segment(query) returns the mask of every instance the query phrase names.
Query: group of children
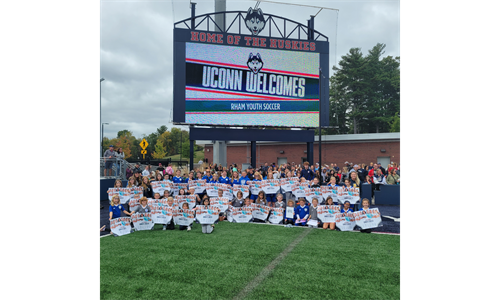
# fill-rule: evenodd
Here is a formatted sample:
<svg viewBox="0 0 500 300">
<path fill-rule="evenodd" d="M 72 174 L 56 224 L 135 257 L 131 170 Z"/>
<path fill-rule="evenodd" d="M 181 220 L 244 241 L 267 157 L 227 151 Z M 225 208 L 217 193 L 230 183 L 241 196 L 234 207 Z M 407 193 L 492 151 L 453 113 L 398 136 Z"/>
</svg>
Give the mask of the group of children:
<svg viewBox="0 0 500 300">
<path fill-rule="evenodd" d="M 152 211 L 148 203 L 148 198 L 144 197 L 140 198 L 140 203 L 135 209 L 130 212 L 126 210 L 124 205 L 120 203 L 120 199 L 118 195 L 114 195 L 110 204 L 109 209 L 109 220 L 120 218 L 122 212 L 126 215 L 131 216 L 136 213 L 149 213 Z M 213 232 L 214 224 L 202 224 L 202 233 L 209 233 Z M 163 230 L 174 230 L 175 226 L 173 218 L 168 223 L 163 225 Z M 178 207 L 174 207 L 174 197 L 168 197 L 166 207 L 168 208 L 175 209 Z M 184 230 L 191 231 L 191 226 L 189 225 L 187 226 L 179 225 L 179 230 Z M 204 200 L 202 205 L 210 206 L 210 201 L 208 198 Z M 189 209 L 188 203 L 183 203 L 182 209 Z M 161 199 L 159 193 L 155 193 L 155 200 Z"/>
<path fill-rule="evenodd" d="M 297 206 L 294 200 L 288 200 L 286 204 L 283 200 L 283 195 L 278 193 L 276 196 L 276 208 L 282 208 L 284 211 L 283 224 L 289 227 L 293 225 L 298 226 L 311 226 L 309 221 L 315 221 L 315 227 L 332 230 L 336 229 L 335 222 L 324 223 L 317 217 L 317 212 L 319 200 L 315 197 L 309 205 L 304 198 L 299 198 Z M 148 198 L 144 197 L 140 198 L 140 203 L 135 209 L 130 212 L 126 210 L 124 205 L 120 203 L 120 199 L 118 195 L 113 195 L 109 210 L 109 220 L 121 217 L 122 212 L 129 216 L 135 213 L 147 213 L 152 211 L 148 204 Z M 243 194 L 239 191 L 236 198 L 230 202 L 233 207 L 249 207 L 253 204 L 249 196 L 243 199 Z M 345 201 L 340 210 L 341 213 L 346 213 L 353 212 L 349 201 Z M 202 233 L 212 233 L 214 229 L 214 224 L 202 224 Z M 175 225 L 173 219 L 168 224 L 163 224 L 163 230 L 175 230 Z M 362 207 L 359 211 L 368 210 L 371 202 L 365 198 L 362 201 Z M 199 205 L 210 206 L 210 201 L 209 196 L 205 195 Z M 168 195 L 167 200 L 167 207 L 174 208 L 174 198 Z M 265 195 L 262 191 L 258 196 L 255 202 L 257 204 L 261 204 Z M 326 199 L 325 205 L 334 205 L 332 197 Z M 179 225 L 179 229 L 190 231 L 192 226 L 185 226 Z M 161 199 L 160 194 L 155 192 L 154 200 Z M 189 209 L 188 203 L 183 203 L 182 209 Z M 361 232 L 369 233 L 372 230 L 368 229 L 366 230 L 361 230 Z M 264 222 L 261 220 L 254 220 L 254 222 Z M 223 212 L 221 216 L 225 215 Z M 269 222 L 267 219 L 265 222 Z"/>
<path fill-rule="evenodd" d="M 314 220 L 316 225 L 312 226 L 315 227 L 332 230 L 336 230 L 335 222 L 327 222 L 323 223 L 317 216 L 318 202 L 318 198 L 313 198 L 311 205 L 306 204 L 305 198 L 299 198 L 299 205 L 294 208 L 293 212 L 285 209 L 284 222 L 285 225 L 307 226 L 310 220 Z M 340 209 L 340 213 L 352 213 L 351 205 L 349 201 L 345 201 Z M 370 201 L 366 198 L 362 199 L 362 208 L 360 208 L 360 211 L 368 210 L 370 205 Z M 327 197 L 325 205 L 334 205 L 332 197 Z M 293 200 L 288 200 L 287 206 L 290 208 L 294 207 L 294 203 Z M 368 233 L 372 231 L 368 229 L 366 230 L 360 230 L 361 232 Z"/>
</svg>

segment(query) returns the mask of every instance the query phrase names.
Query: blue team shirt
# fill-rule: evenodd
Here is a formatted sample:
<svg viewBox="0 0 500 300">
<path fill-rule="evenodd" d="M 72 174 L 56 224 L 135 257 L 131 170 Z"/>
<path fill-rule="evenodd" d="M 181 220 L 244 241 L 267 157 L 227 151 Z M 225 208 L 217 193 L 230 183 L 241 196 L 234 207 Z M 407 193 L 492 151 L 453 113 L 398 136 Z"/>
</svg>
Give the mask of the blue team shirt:
<svg viewBox="0 0 500 300">
<path fill-rule="evenodd" d="M 181 177 L 174 176 L 172 180 L 174 183 L 183 183 L 184 181 L 185 180 Z"/>
<path fill-rule="evenodd" d="M 211 176 L 209 177 L 205 175 L 206 176 L 204 176 L 201 178 L 207 182 L 207 183 L 212 180 L 212 177 Z"/>
<path fill-rule="evenodd" d="M 119 205 L 110 205 L 109 208 L 109 212 L 112 212 L 112 219 L 118 218 L 121 217 L 121 211 L 124 211 L 124 208 L 122 204 L 117 204 Z"/>
<path fill-rule="evenodd" d="M 346 212 L 343 207 L 341 210 L 341 213 L 350 212 L 352 213 L 353 211 L 350 207 Z"/>
<path fill-rule="evenodd" d="M 241 184 L 239 179 L 234 179 L 234 181 L 233 183 L 233 179 L 231 179 L 227 182 L 232 186 L 234 186 L 234 184 L 240 185 Z"/>
<path fill-rule="evenodd" d="M 305 205 L 306 206 L 302 207 L 300 205 L 296 207 L 295 208 L 295 216 L 297 216 L 298 215 L 300 219 L 304 219 L 309 213 L 309 206 Z"/>
<path fill-rule="evenodd" d="M 241 185 L 248 185 L 247 181 L 249 181 L 251 180 L 247 177 L 249 176 L 244 176 L 246 177 L 241 177 L 239 180 Z"/>
<path fill-rule="evenodd" d="M 219 179 L 219 183 L 228 184 L 230 184 L 230 178 L 226 177 L 220 177 Z"/>
</svg>

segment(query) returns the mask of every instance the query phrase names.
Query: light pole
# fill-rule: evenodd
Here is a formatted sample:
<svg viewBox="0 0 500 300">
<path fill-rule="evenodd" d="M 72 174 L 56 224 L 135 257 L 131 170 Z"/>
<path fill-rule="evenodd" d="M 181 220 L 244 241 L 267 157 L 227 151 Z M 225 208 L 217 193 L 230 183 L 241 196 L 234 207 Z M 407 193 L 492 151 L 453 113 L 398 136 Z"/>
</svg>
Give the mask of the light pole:
<svg viewBox="0 0 500 300">
<path fill-rule="evenodd" d="M 103 157 L 104 152 L 102 152 L 103 148 L 103 126 L 105 125 L 109 125 L 109 123 L 102 123 L 101 126 L 101 138 L 102 136 L 101 141 L 101 157 Z"/>
<path fill-rule="evenodd" d="M 104 155 L 104 153 L 101 153 L 102 133 L 101 130 L 101 82 L 105 81 L 104 80 L 104 78 L 99 78 L 99 157 L 105 156 Z"/>
</svg>

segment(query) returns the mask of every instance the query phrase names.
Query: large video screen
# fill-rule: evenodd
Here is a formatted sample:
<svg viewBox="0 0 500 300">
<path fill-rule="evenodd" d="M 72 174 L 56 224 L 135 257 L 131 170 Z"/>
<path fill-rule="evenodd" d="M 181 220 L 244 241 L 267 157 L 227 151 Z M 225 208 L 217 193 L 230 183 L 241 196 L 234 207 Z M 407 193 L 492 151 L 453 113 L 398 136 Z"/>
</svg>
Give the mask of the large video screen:
<svg viewBox="0 0 500 300">
<path fill-rule="evenodd" d="M 317 127 L 319 123 L 319 78 L 320 54 L 316 52 L 292 51 L 286 50 L 207 44 L 186 42 L 185 50 L 185 124 L 212 125 L 251 126 Z"/>
</svg>

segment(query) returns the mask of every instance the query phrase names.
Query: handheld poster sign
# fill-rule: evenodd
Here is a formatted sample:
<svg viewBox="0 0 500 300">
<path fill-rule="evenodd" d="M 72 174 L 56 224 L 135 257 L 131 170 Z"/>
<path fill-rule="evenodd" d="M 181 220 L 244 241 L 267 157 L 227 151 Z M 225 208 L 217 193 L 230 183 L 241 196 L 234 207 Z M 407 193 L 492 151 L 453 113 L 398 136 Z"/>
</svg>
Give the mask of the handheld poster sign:
<svg viewBox="0 0 500 300">
<path fill-rule="evenodd" d="M 195 214 L 194 210 L 188 209 L 173 209 L 172 211 L 174 222 L 175 224 L 184 226 L 188 226 L 192 224 L 194 220 L 195 216 L 194 214 Z"/>
<path fill-rule="evenodd" d="M 195 210 L 196 210 L 196 218 L 199 222 L 201 224 L 214 224 L 216 220 L 218 220 L 220 211 L 218 207 L 210 205 L 211 206 L 197 206 Z"/>
<path fill-rule="evenodd" d="M 131 233 L 131 218 L 129 217 L 119 217 L 121 218 L 117 218 L 110 220 L 110 224 L 111 232 L 119 236 L 125 235 Z"/>
<path fill-rule="evenodd" d="M 167 205 L 159 205 L 160 203 L 158 204 L 154 204 L 150 205 L 152 211 L 151 215 L 152 215 L 153 222 L 156 224 L 167 224 L 171 221 L 172 217 L 172 209 L 167 207 L 165 206 Z"/>
<path fill-rule="evenodd" d="M 270 214 L 269 217 L 269 222 L 273 224 L 282 224 L 283 222 L 284 216 L 283 218 L 284 213 L 284 209 L 282 208 L 271 208 Z"/>
<path fill-rule="evenodd" d="M 151 230 L 152 227 L 153 229 L 154 224 L 151 213 L 136 213 L 132 214 L 131 219 L 134 225 L 135 230 L 139 231 L 144 230 Z"/>
<path fill-rule="evenodd" d="M 337 213 L 336 216 L 336 227 L 340 229 L 338 230 L 345 231 L 352 231 L 354 228 L 356 224 L 354 216 L 354 214 L 349 212 L 350 213 Z"/>
<path fill-rule="evenodd" d="M 320 220 L 324 223 L 331 223 L 336 221 L 336 214 L 340 212 L 340 207 L 335 205 L 319 205 L 317 209 L 317 215 Z"/>
<path fill-rule="evenodd" d="M 382 225 L 382 221 L 380 213 L 378 209 L 379 208 L 371 208 L 367 210 L 366 210 L 354 212 L 353 214 L 355 219 L 356 225 L 360 227 L 362 229 L 368 229 L 372 228 L 381 227 Z"/>
</svg>

